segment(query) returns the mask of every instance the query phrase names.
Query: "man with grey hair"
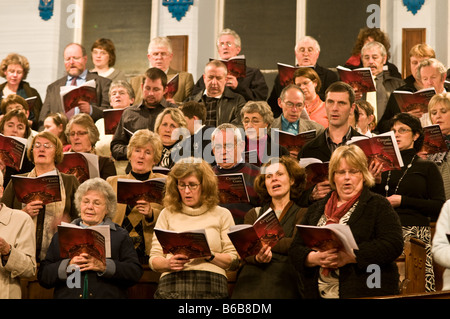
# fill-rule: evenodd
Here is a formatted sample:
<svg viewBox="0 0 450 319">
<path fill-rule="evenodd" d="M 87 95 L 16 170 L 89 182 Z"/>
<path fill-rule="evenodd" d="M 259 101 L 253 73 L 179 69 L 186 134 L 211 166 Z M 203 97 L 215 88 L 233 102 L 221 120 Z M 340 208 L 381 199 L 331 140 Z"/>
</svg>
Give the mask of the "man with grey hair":
<svg viewBox="0 0 450 319">
<path fill-rule="evenodd" d="M 325 92 L 328 86 L 339 80 L 337 73 L 327 68 L 321 66 L 317 63 L 320 53 L 320 46 L 317 40 L 310 36 L 305 36 L 298 41 L 295 46 L 296 66 L 301 67 L 312 67 L 318 75 L 322 84 L 319 92 L 318 93 L 323 102 L 325 99 Z M 278 99 L 283 88 L 280 83 L 279 73 L 274 80 L 274 85 L 268 100 L 267 100 L 273 112 L 275 117 L 280 116 L 282 112 L 278 105 Z"/>
<path fill-rule="evenodd" d="M 417 69 L 417 78 L 421 81 L 424 88 L 434 88 L 437 94 L 448 92 L 446 88 L 446 78 L 447 70 L 442 63 L 438 60 L 434 58 L 430 58 L 422 61 L 419 65 Z M 432 124 L 428 113 L 424 113 L 420 119 L 423 126 L 427 126 Z"/>
<path fill-rule="evenodd" d="M 225 208 L 229 209 L 232 214 L 236 224 L 242 224 L 246 213 L 252 208 L 259 206 L 259 200 L 254 188 L 254 183 L 255 179 L 260 173 L 260 168 L 250 163 L 246 163 L 243 157 L 243 153 L 245 148 L 245 143 L 242 130 L 231 124 L 226 123 L 218 126 L 213 132 L 211 138 L 212 148 L 216 161 L 217 165 L 213 166 L 213 170 L 216 175 L 234 174 L 238 174 L 242 173 L 247 191 L 250 201 L 246 203 L 220 204 Z"/>
<path fill-rule="evenodd" d="M 278 103 L 279 106 L 282 110 L 282 114 L 273 121 L 271 128 L 290 133 L 296 135 L 302 132 L 313 130 L 315 130 L 317 135 L 321 134 L 324 130 L 324 127 L 318 123 L 309 119 L 301 118 L 304 111 L 305 111 L 304 96 L 301 88 L 294 84 L 290 84 L 282 90 Z M 298 151 L 290 150 L 291 157 L 297 158 L 298 154 Z M 277 133 L 271 130 L 271 134 L 275 134 Z"/>
<path fill-rule="evenodd" d="M 171 99 L 167 98 L 168 101 L 172 103 L 180 103 L 182 102 L 191 95 L 194 83 L 192 74 L 184 71 L 179 71 L 172 68 L 170 66 L 174 55 L 171 40 L 167 37 L 155 37 L 149 44 L 147 57 L 150 65 L 148 66 L 158 68 L 165 72 L 169 82 L 177 73 L 179 77 L 178 89 Z M 136 103 L 140 103 L 143 97 L 141 85 L 145 75 L 140 75 L 130 79 L 130 83 L 132 86 L 136 96 Z"/>
<path fill-rule="evenodd" d="M 205 84 L 205 89 L 190 97 L 187 101 L 194 101 L 205 104 L 206 108 L 206 120 L 204 125 L 217 127 L 219 125 L 223 123 L 232 123 L 236 125 L 241 125 L 241 116 L 240 112 L 246 101 L 241 95 L 234 92 L 229 88 L 226 85 L 228 71 L 226 65 L 222 62 L 218 60 L 212 60 L 206 64 L 203 76 L 203 80 Z"/>
<path fill-rule="evenodd" d="M 227 74 L 226 86 L 234 92 L 243 96 L 246 101 L 253 100 L 266 100 L 268 95 L 268 88 L 263 75 L 259 69 L 254 67 L 246 66 L 246 73 L 245 77 L 239 78 L 231 74 Z M 218 35 L 216 44 L 218 53 L 221 60 L 228 60 L 239 55 L 241 51 L 241 38 L 234 30 L 228 29 L 224 29 Z M 202 76 L 194 86 L 193 95 L 205 89 L 205 84 Z"/>
<path fill-rule="evenodd" d="M 357 99 L 361 98 L 367 101 L 374 107 L 375 111 L 374 113 L 377 121 L 381 119 L 385 111 L 388 100 L 392 92 L 396 89 L 404 85 L 404 80 L 391 76 L 389 72 L 383 70 L 387 59 L 387 52 L 383 44 L 374 40 L 365 44 L 361 50 L 361 59 L 364 67 L 371 69 L 375 84 L 376 92 L 366 92 L 368 93 L 355 92 Z"/>
</svg>

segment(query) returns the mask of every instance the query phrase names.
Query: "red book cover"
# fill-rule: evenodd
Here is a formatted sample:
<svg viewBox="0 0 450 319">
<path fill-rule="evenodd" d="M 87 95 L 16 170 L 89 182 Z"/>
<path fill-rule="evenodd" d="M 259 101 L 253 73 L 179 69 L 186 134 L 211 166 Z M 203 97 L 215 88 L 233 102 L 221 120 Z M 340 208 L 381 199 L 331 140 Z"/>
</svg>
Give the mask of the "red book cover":
<svg viewBox="0 0 450 319">
<path fill-rule="evenodd" d="M 179 74 L 176 74 L 175 76 L 171 78 L 167 84 L 167 93 L 165 94 L 165 98 L 167 99 L 171 99 L 175 95 L 178 90 L 179 84 Z"/>
<path fill-rule="evenodd" d="M 17 137 L 10 137 L 0 134 L 0 161 L 5 165 L 13 168 L 17 171 L 20 171 L 26 151 L 26 143 L 27 143 L 26 139 Z"/>
<path fill-rule="evenodd" d="M 80 184 L 90 178 L 99 177 L 98 155 L 87 153 L 69 152 L 65 152 L 62 162 L 56 165 L 56 166 L 60 172 L 73 175 L 77 178 Z"/>
<path fill-rule="evenodd" d="M 116 129 L 119 123 L 123 113 L 125 109 L 105 109 L 107 110 L 103 110 L 104 126 L 104 132 L 106 135 L 110 135 L 115 134 Z"/>
<path fill-rule="evenodd" d="M 154 231 L 157 238 L 163 249 L 163 254 L 185 254 L 189 259 L 212 256 L 207 240 L 205 230 L 196 230 L 181 232 L 172 231 L 155 228 Z"/>
<path fill-rule="evenodd" d="M 228 74 L 231 75 L 235 76 L 237 78 L 245 78 L 246 76 L 246 61 L 245 56 L 241 55 L 225 60 L 220 59 L 218 60 L 222 62 L 227 66 Z M 210 58 L 210 61 L 215 59 Z"/>
<path fill-rule="evenodd" d="M 285 235 L 284 231 L 275 213 L 272 209 L 268 209 L 255 221 L 253 225 L 241 224 L 232 226 L 227 234 L 235 247 L 241 258 L 245 258 L 249 256 L 256 255 L 262 247 L 263 244 L 267 244 L 271 247 L 275 246 Z"/>
<path fill-rule="evenodd" d="M 399 107 L 401 112 L 407 112 L 418 109 L 423 114 L 428 112 L 428 104 L 431 99 L 436 93 L 435 88 L 426 88 L 428 89 L 423 89 L 416 92 L 400 91 L 393 91 L 392 95 L 393 94 Z"/>
<path fill-rule="evenodd" d="M 45 175 L 38 177 L 29 177 L 14 175 L 11 176 L 15 193 L 15 194 L 19 202 L 26 204 L 32 201 L 39 200 L 43 202 L 43 205 L 54 202 L 61 201 L 60 182 L 58 175 Z"/>
<path fill-rule="evenodd" d="M 403 165 L 403 161 L 394 135 L 393 131 L 390 131 L 370 138 L 364 137 L 352 138 L 347 144 L 353 143 L 360 147 L 364 152 L 368 159 L 368 164 L 370 165 L 372 161 L 375 161 L 383 164 L 383 171 L 394 170 L 400 169 Z"/>
<path fill-rule="evenodd" d="M 421 151 L 428 154 L 432 154 L 444 152 L 448 152 L 448 148 L 441 130 L 439 125 L 438 124 L 427 126 L 423 128 L 424 134 L 424 141 L 423 146 Z"/>
<path fill-rule="evenodd" d="M 37 96 L 32 96 L 34 97 L 29 97 L 25 99 L 28 105 L 29 110 L 30 112 L 34 111 L 36 103 L 38 98 Z"/>
<path fill-rule="evenodd" d="M 219 199 L 221 204 L 244 203 L 248 203 L 250 202 L 245 182 L 243 173 L 237 173 L 233 174 L 229 174 L 217 175 L 218 180 L 219 194 Z"/>
<path fill-rule="evenodd" d="M 306 189 L 312 187 L 318 183 L 328 180 L 329 172 L 329 162 L 323 162 L 318 159 L 312 158 L 301 158 L 299 162 L 301 167 L 305 168 L 306 178 Z"/>
<path fill-rule="evenodd" d="M 343 82 L 347 83 L 352 86 L 355 92 L 359 92 L 363 93 L 372 92 L 376 91 L 375 87 L 375 83 L 373 78 L 372 73 L 370 68 L 360 68 L 352 70 L 338 65 L 337 69 L 340 78 Z"/>
<path fill-rule="evenodd" d="M 125 179 L 119 178 L 117 186 L 117 202 L 129 205 L 133 208 L 136 204 L 136 201 L 141 200 L 145 200 L 151 202 L 162 204 L 162 200 L 164 196 L 164 191 L 166 182 L 166 178 L 158 178 L 150 179 L 145 181 L 141 181 L 132 179 Z"/>
<path fill-rule="evenodd" d="M 106 264 L 106 249 L 105 238 L 101 233 L 96 230 L 91 228 L 71 227 L 60 225 L 58 225 L 58 235 L 60 250 L 60 254 L 61 258 L 66 258 L 70 259 L 83 253 L 87 253 L 92 256 Z"/>
<path fill-rule="evenodd" d="M 299 153 L 303 146 L 308 142 L 316 137 L 316 130 L 311 130 L 299 133 L 297 135 L 287 132 L 279 130 L 275 130 L 276 133 L 278 137 L 278 143 L 283 146 L 287 148 L 291 153 L 291 151 Z"/>
<path fill-rule="evenodd" d="M 336 248 L 345 251 L 354 257 L 354 249 L 358 250 L 358 247 L 349 226 L 345 224 L 327 224 L 329 225 L 321 226 L 296 225 L 298 234 L 301 236 L 306 246 L 314 250 L 323 251 Z"/>
<path fill-rule="evenodd" d="M 75 114 L 73 109 L 77 106 L 79 101 L 86 101 L 92 104 L 97 104 L 96 84 L 95 80 L 90 80 L 79 86 L 78 87 L 74 86 L 68 86 L 62 87 L 61 96 L 65 112 L 69 119 Z"/>
<path fill-rule="evenodd" d="M 283 88 L 284 87 L 288 86 L 289 84 L 293 84 L 293 77 L 296 70 L 302 67 L 306 67 L 313 68 L 314 70 L 314 66 L 294 66 L 282 63 L 277 63 L 280 84 Z"/>
</svg>

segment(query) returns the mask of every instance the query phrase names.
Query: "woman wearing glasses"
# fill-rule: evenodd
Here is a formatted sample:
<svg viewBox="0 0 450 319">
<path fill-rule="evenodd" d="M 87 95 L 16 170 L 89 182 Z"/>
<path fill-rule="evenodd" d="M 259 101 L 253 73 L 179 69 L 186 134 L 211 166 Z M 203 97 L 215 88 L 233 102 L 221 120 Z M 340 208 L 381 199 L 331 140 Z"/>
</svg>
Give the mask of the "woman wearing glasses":
<svg viewBox="0 0 450 319">
<path fill-rule="evenodd" d="M 258 166 L 268 162 L 271 157 L 280 157 L 284 155 L 290 155 L 289 151 L 285 147 L 280 145 L 272 139 L 272 134 L 268 134 L 274 119 L 273 113 L 266 101 L 248 101 L 241 110 L 241 114 L 242 122 L 246 136 L 245 147 L 246 156 L 245 161 Z"/>
<path fill-rule="evenodd" d="M 309 299 L 330 298 L 334 299 L 343 298 L 354 298 L 395 294 L 399 292 L 399 275 L 395 260 L 402 253 L 403 243 L 400 220 L 386 198 L 370 191 L 374 183 L 374 179 L 368 168 L 367 158 L 362 150 L 355 144 L 339 146 L 332 154 L 329 165 L 329 179 L 332 190 L 326 197 L 313 203 L 308 209 L 301 223 L 305 225 L 323 226 L 330 224 L 348 224 L 359 248 L 352 253 L 347 253 L 333 245 L 309 248 L 297 231 L 289 251 L 293 263 L 297 270 L 303 285 L 303 297 Z M 368 266 L 372 264 L 378 266 L 380 271 L 380 281 L 376 288 L 368 284 L 373 273 Z"/>
<path fill-rule="evenodd" d="M 41 200 L 34 200 L 26 204 L 20 202 L 16 197 L 12 181 L 9 182 L 5 190 L 3 198 L 3 203 L 10 208 L 23 210 L 32 217 L 36 225 L 37 246 L 36 256 L 37 260 L 43 260 L 53 235 L 57 229 L 57 225 L 62 221 L 70 222 L 78 215 L 74 205 L 73 206 L 74 195 L 79 185 L 79 183 L 75 176 L 62 173 L 57 170 L 56 165 L 61 162 L 63 157 L 62 144 L 60 140 L 56 136 L 49 132 L 44 131 L 39 133 L 33 138 L 31 146 L 27 151 L 27 156 L 34 165 L 34 168 L 28 173 L 20 174 L 21 176 L 32 177 L 38 177 L 44 175 L 58 175 L 60 181 L 61 201 L 55 202 L 44 205 Z"/>
<path fill-rule="evenodd" d="M 200 159 L 189 158 L 181 160 L 174 165 L 167 177 L 166 192 L 163 203 L 164 208 L 158 218 L 155 228 L 177 231 L 185 231 L 201 229 L 205 229 L 209 246 L 213 255 L 207 258 L 188 259 L 184 254 L 164 254 L 156 235 L 153 236 L 149 265 L 155 271 L 162 273 L 154 298 L 169 299 L 204 299 L 209 298 L 220 299 L 228 297 L 228 288 L 226 270 L 235 268 L 238 264 L 238 255 L 227 234 L 234 222 L 230 211 L 219 206 L 217 178 L 208 163 Z"/>
<path fill-rule="evenodd" d="M 400 113 L 393 117 L 391 128 L 394 132 L 404 165 L 401 170 L 384 171 L 373 190 L 386 197 L 399 216 L 402 224 L 404 238 L 414 237 L 424 242 L 427 251 L 426 270 L 426 291 L 435 291 L 435 286 L 431 248 L 431 238 L 430 221 L 436 221 L 445 200 L 445 194 L 443 180 L 436 163 L 421 158 L 416 154 L 422 149 L 424 138 L 422 127 L 419 119 L 407 113 Z"/>
<path fill-rule="evenodd" d="M 91 116 L 85 113 L 81 113 L 74 116 L 67 125 L 66 130 L 66 136 L 67 134 L 71 147 L 66 151 L 71 152 L 79 152 L 97 154 L 95 147 L 96 144 L 99 139 L 100 134 Z M 98 164 L 100 177 L 106 180 L 109 176 L 113 176 L 117 174 L 114 162 L 110 157 L 98 156 Z"/>
</svg>

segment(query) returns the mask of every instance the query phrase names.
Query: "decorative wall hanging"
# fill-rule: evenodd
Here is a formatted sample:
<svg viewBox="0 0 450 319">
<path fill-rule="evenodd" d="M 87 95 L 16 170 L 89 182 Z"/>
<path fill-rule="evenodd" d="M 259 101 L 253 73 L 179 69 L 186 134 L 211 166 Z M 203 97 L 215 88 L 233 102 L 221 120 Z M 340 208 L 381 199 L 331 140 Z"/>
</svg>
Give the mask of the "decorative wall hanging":
<svg viewBox="0 0 450 319">
<path fill-rule="evenodd" d="M 403 0 L 403 4 L 408 8 L 408 11 L 411 11 L 413 14 L 414 15 L 420 10 L 423 5 L 425 1 L 426 0 Z"/>
<path fill-rule="evenodd" d="M 162 3 L 163 5 L 168 7 L 169 12 L 172 13 L 172 17 L 176 18 L 179 21 L 183 18 L 188 10 L 190 5 L 193 5 L 193 0 L 163 0 Z"/>
<path fill-rule="evenodd" d="M 53 15 L 53 7 L 54 1 L 52 0 L 40 0 L 39 3 L 39 8 L 38 6 L 40 16 L 42 19 L 46 21 L 50 19 Z"/>
</svg>

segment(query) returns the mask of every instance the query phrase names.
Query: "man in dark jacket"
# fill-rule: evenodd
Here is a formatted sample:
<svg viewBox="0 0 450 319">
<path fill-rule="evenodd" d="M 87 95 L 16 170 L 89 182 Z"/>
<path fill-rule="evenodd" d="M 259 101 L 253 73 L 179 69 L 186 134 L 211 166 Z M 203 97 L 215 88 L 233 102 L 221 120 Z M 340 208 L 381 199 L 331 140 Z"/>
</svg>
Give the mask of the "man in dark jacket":
<svg viewBox="0 0 450 319">
<path fill-rule="evenodd" d="M 324 132 L 320 134 L 314 139 L 304 145 L 299 154 L 299 159 L 304 158 L 316 158 L 323 162 L 329 162 L 332 152 L 338 147 L 345 144 L 354 136 L 361 136 L 349 123 L 349 116 L 354 112 L 355 104 L 355 94 L 351 86 L 343 82 L 339 81 L 334 83 L 327 89 L 326 94 L 325 106 L 329 122 L 329 126 Z M 316 185 L 308 190 L 305 190 L 305 200 L 312 202 L 322 198 L 330 192 L 331 188 L 328 180 L 316 184 Z"/>
<path fill-rule="evenodd" d="M 213 60 L 207 63 L 203 77 L 205 84 L 205 90 L 197 93 L 196 95 L 190 97 L 188 100 L 203 103 L 205 104 L 207 110 L 205 126 L 215 126 L 216 127 L 223 123 L 231 123 L 237 126 L 242 126 L 240 111 L 246 102 L 244 98 L 239 94 L 235 93 L 226 86 L 227 76 L 228 71 L 226 65 L 222 62 L 218 60 Z"/>
</svg>

